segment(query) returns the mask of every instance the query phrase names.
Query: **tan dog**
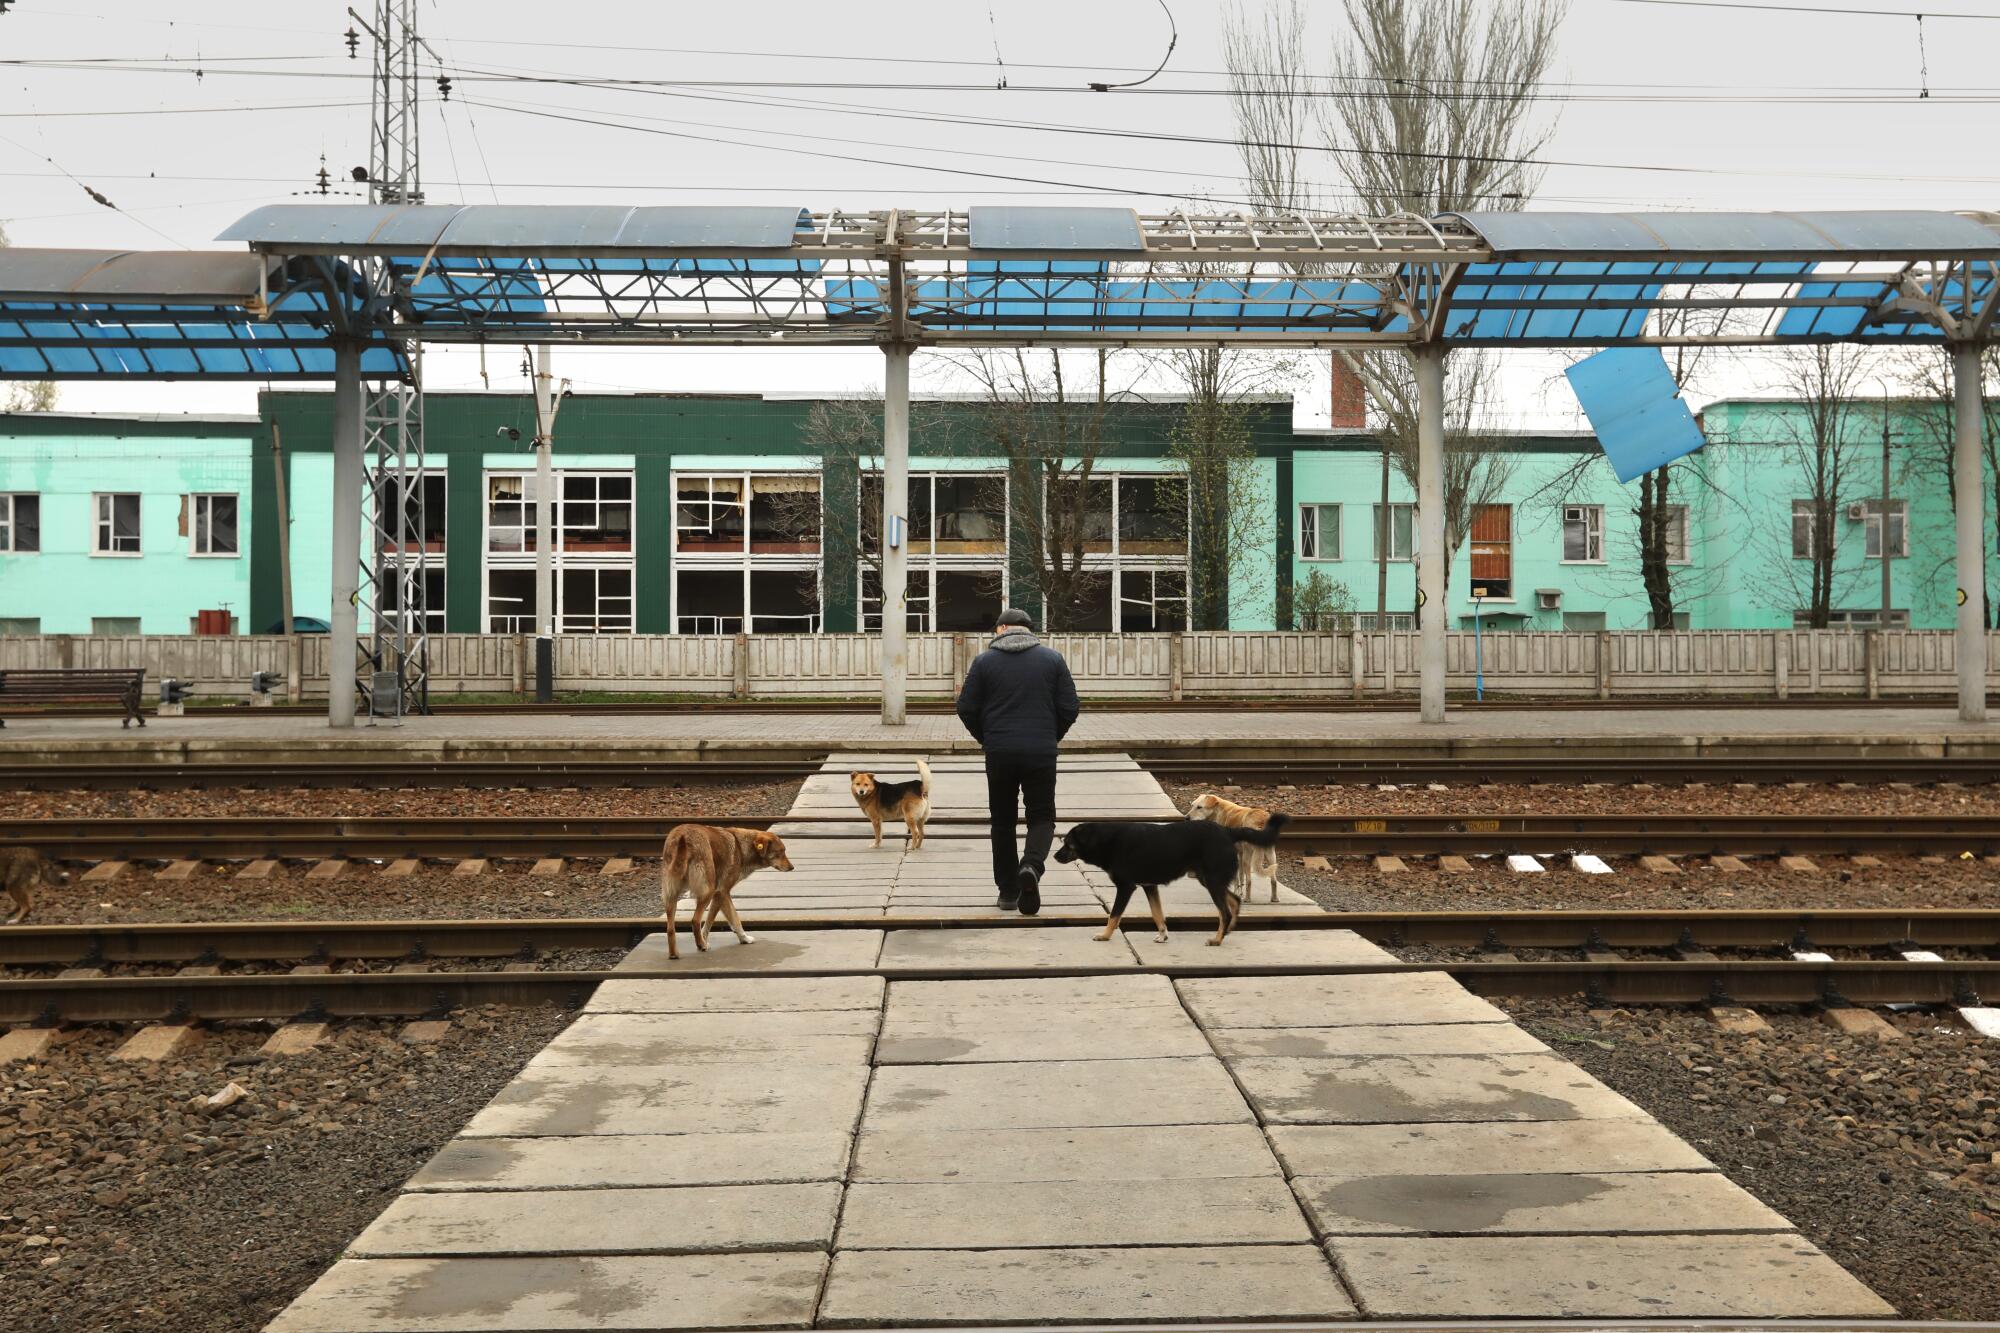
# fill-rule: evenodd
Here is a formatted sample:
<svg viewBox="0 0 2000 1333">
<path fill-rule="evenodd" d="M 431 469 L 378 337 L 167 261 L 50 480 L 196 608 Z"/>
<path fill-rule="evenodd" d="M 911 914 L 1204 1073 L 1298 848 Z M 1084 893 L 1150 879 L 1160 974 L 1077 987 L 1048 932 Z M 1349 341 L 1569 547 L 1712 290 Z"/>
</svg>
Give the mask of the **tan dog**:
<svg viewBox="0 0 2000 1333">
<path fill-rule="evenodd" d="M 793 869 L 782 840 L 767 832 L 751 829 L 682 824 L 670 831 L 663 846 L 661 876 L 662 895 L 670 958 L 678 959 L 676 912 L 682 893 L 691 893 L 695 901 L 691 920 L 697 949 L 706 952 L 709 933 L 718 911 L 722 911 L 737 939 L 744 944 L 755 942 L 743 927 L 733 902 L 733 887 L 755 870 L 765 868 L 788 872 Z"/>
<path fill-rule="evenodd" d="M 1189 817 L 1219 824 L 1226 828 L 1262 830 L 1267 826 L 1272 814 L 1269 810 L 1235 803 L 1210 792 L 1199 797 L 1189 807 Z M 1278 901 L 1278 857 L 1275 847 L 1242 842 L 1237 845 L 1238 862 L 1237 889 L 1246 902 L 1254 899 L 1254 877 L 1260 873 L 1268 877 L 1270 884 L 1269 902 Z"/>
<path fill-rule="evenodd" d="M 4 924 L 15 924 L 25 919 L 34 906 L 37 885 L 57 886 L 69 883 L 68 875 L 34 849 L 22 847 L 0 848 L 0 889 L 12 903 L 13 909 Z"/>
<path fill-rule="evenodd" d="M 926 760 L 920 756 L 915 762 L 920 776 L 918 780 L 907 782 L 882 782 L 871 772 L 850 772 L 850 792 L 870 822 L 874 833 L 873 847 L 882 846 L 882 828 L 885 818 L 900 818 L 905 822 L 908 833 L 907 850 L 921 849 L 924 839 L 924 826 L 930 811 L 928 799 L 932 776 Z"/>
</svg>

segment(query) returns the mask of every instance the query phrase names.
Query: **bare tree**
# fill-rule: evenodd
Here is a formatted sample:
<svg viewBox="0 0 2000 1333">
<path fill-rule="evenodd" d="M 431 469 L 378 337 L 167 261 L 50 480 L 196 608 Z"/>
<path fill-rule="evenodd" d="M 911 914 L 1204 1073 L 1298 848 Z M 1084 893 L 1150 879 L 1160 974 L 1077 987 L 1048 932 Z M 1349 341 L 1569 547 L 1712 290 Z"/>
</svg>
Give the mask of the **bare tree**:
<svg viewBox="0 0 2000 1333">
<path fill-rule="evenodd" d="M 1066 357 L 1060 349 L 1013 349 L 972 350 L 954 359 L 956 370 L 974 385 L 979 401 L 975 425 L 1004 460 L 1005 497 L 991 495 L 993 510 L 1006 513 L 1020 550 L 1033 561 L 1034 588 L 1015 587 L 1012 600 L 1024 604 L 1040 593 L 1048 630 L 1075 628 L 1108 582 L 1108 573 L 1086 559 L 1110 540 L 1109 480 L 1093 475 L 1108 443 L 1112 404 L 1132 398 L 1134 385 L 1147 369 L 1139 359 L 1106 352 Z"/>
<path fill-rule="evenodd" d="M 1269 0 L 1260 25 L 1236 11 L 1226 20 L 1224 46 L 1243 167 L 1251 194 L 1271 208 L 1303 207 L 1310 192 L 1295 149 L 1300 116 L 1317 114 L 1324 148 L 1346 183 L 1345 207 L 1375 215 L 1521 208 L 1538 185 L 1542 170 L 1531 160 L 1553 132 L 1553 120 L 1540 117 L 1538 94 L 1551 69 L 1566 0 L 1345 0 L 1346 36 L 1332 47 L 1329 95 L 1317 98 L 1297 72 L 1310 67 L 1305 14 L 1296 0 Z M 1447 568 L 1469 528 L 1470 515 L 1500 492 L 1513 461 L 1481 427 L 1481 393 L 1492 380 L 1480 356 L 1460 351 L 1446 365 L 1448 413 L 1444 440 Z M 1416 471 L 1416 387 L 1408 359 L 1395 353 L 1341 354 L 1361 378 L 1382 424 L 1385 476 L 1391 461 L 1414 483 Z"/>
<path fill-rule="evenodd" d="M 51 380 L 7 381 L 5 399 L 0 401 L 0 409 L 9 412 L 46 412 L 54 410 L 58 402 L 60 390 L 58 383 Z M 0 249 L 11 244 L 4 227 L 0 225 Z"/>
<path fill-rule="evenodd" d="M 1840 344 L 1787 348 L 1776 357 L 1779 384 L 1792 403 L 1782 415 L 1778 445 L 1792 465 L 1805 496 L 1793 502 L 1786 559 L 1767 560 L 1796 606 L 1803 602 L 1809 628 L 1826 628 L 1835 602 L 1856 574 L 1841 575 L 1836 568 L 1836 535 L 1846 502 L 1869 493 L 1867 461 L 1870 451 L 1854 418 L 1867 412 L 1855 397 L 1865 378 L 1866 360 L 1858 349 Z"/>
<path fill-rule="evenodd" d="M 1956 504 L 1956 475 L 1953 465 L 1956 432 L 1952 350 L 1948 344 L 1938 343 L 1901 349 L 1898 359 L 1898 374 L 1915 401 L 1902 420 L 1910 442 L 1910 456 L 1905 467 L 1906 479 L 1922 474 L 1944 477 L 1948 499 Z M 1982 442 L 1983 462 L 1994 487 L 1989 521 L 2000 535 L 2000 397 L 1988 396 L 1983 399 Z M 1934 559 L 1926 578 L 1955 577 L 1955 547 L 1948 536 Z M 2000 346 L 1988 345 L 1981 352 L 1983 383 L 2000 385 Z M 2000 609 L 1991 595 L 1984 600 L 1989 622 Z M 1994 540 L 1988 540 L 1987 549 L 1995 549 Z"/>
</svg>

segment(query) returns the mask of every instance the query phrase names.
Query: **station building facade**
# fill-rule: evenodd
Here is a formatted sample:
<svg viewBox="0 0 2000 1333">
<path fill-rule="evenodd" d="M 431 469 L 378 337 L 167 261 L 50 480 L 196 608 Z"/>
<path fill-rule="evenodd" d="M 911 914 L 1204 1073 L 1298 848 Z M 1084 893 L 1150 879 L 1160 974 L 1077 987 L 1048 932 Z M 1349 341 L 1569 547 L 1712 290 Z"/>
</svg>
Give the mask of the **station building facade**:
<svg viewBox="0 0 2000 1333">
<path fill-rule="evenodd" d="M 873 629 L 881 616 L 872 537 L 879 512 L 879 457 L 823 442 L 808 397 L 679 395 L 575 395 L 564 401 L 555 435 L 554 614 L 559 633 L 815 633 Z M 330 590 L 331 401 L 324 393 L 267 392 L 255 417 L 0 415 L 0 634 L 270 632 L 282 618 L 278 468 L 283 467 L 294 614 L 324 619 Z M 1412 488 L 1393 467 L 1383 507 L 1381 442 L 1364 429 L 1295 430 L 1288 399 L 1254 404 L 1248 484 L 1231 493 L 1250 521 L 1190 520 L 1169 441 L 1183 405 L 1168 400 L 1116 404 L 1105 418 L 1080 547 L 1085 578 L 1065 628 L 1122 632 L 1338 627 L 1351 621 L 1312 615 L 1329 604 L 1374 626 L 1380 588 L 1389 628 L 1414 628 L 1416 530 Z M 1880 407 L 1849 413 L 1840 487 L 1815 486 L 1795 402 L 1739 400 L 1712 404 L 1702 417 L 1710 446 L 1677 477 L 1665 517 L 1677 627 L 1774 628 L 1800 624 L 1810 599 L 1815 496 L 1833 495 L 1833 622 L 1861 628 L 1883 623 Z M 1615 482 L 1588 433 L 1519 435 L 1493 442 L 1493 482 L 1453 560 L 1448 593 L 1452 627 L 1582 631 L 1648 628 L 1652 609 L 1640 574 L 1636 489 Z M 535 625 L 533 404 L 524 394 L 439 394 L 425 399 L 427 623 L 434 632 L 527 633 Z M 937 401 L 913 413 L 908 608 L 912 630 L 980 631 L 1006 603 L 1040 608 L 1040 564 L 1008 460 L 968 403 Z M 1953 620 L 1951 507 L 1934 408 L 1907 403 L 1890 410 L 1889 625 L 1945 629 Z M 1190 565 L 1218 532 L 1234 545 L 1211 627 L 1191 623 Z"/>
</svg>

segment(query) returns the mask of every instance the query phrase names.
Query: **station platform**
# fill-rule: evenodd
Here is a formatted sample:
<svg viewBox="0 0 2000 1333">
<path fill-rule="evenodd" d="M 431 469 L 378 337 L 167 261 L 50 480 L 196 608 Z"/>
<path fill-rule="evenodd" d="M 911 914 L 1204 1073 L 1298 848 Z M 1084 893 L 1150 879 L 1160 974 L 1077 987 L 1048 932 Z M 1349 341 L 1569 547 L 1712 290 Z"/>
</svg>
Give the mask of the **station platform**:
<svg viewBox="0 0 2000 1333">
<path fill-rule="evenodd" d="M 1480 754 L 1498 757 L 1697 755 L 1976 757 L 2000 755 L 2000 715 L 1985 723 L 1961 723 L 1951 708 L 1886 706 L 1636 707 L 1610 702 L 1596 708 L 1533 707 L 1457 711 L 1443 725 L 1424 724 L 1411 712 L 1182 708 L 1157 712 L 1092 710 L 1088 705 L 1064 745 L 1065 753 L 1209 754 L 1240 759 L 1307 747 L 1323 753 L 1348 749 L 1378 757 L 1437 758 Z M 0 733 L 0 759 L 12 762 L 357 762 L 541 759 L 688 762 L 706 755 L 819 758 L 834 749 L 896 754 L 975 754 L 978 748 L 954 716 L 915 714 L 904 727 L 885 727 L 872 715 L 852 713 L 541 713 L 432 716 L 334 731 L 320 718 L 243 711 L 150 720 L 144 729 L 120 730 L 110 718 L 12 718 Z"/>
<path fill-rule="evenodd" d="M 993 912 L 984 840 L 961 833 L 877 850 L 858 819 L 859 836 L 794 844 L 792 873 L 759 872 L 740 895 L 756 941 L 716 934 L 709 951 L 667 963 L 661 936 L 642 941 L 571 1025 L 424 1167 L 337 1263 L 268 1327 L 275 1333 L 934 1327 L 952 1325 L 1571 1319 L 1855 1319 L 1893 1316 L 1890 1308 L 1669 1130 L 1447 978 L 1432 974 L 1175 976 L 1176 966 L 1259 961 L 1351 963 L 1390 956 L 1344 930 L 1245 932 L 1212 949 L 1193 931 L 1159 944 L 1143 922 L 1100 943 L 1089 928 L 936 920 Z M 1173 807 L 1127 757 L 1066 759 L 1058 799 L 1068 816 L 1172 814 Z M 798 902 L 880 916 L 882 923 L 763 935 L 754 915 Z M 981 794 L 973 764 L 938 755 L 934 802 L 956 814 Z M 846 755 L 807 783 L 794 813 L 823 813 L 846 799 Z M 1103 901 L 1102 877 L 1054 866 L 1047 898 L 1069 908 Z M 1196 888 L 1176 885 L 1171 907 L 1206 901 Z"/>
</svg>

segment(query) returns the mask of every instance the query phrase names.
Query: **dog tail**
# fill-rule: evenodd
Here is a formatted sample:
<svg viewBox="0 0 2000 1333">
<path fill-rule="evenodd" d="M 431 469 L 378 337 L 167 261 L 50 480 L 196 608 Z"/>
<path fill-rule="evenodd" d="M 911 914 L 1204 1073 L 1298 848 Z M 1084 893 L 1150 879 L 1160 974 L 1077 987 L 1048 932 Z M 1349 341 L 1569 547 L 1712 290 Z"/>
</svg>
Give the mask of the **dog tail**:
<svg viewBox="0 0 2000 1333">
<path fill-rule="evenodd" d="M 1274 847 L 1279 840 L 1281 828 L 1288 822 L 1290 817 L 1282 813 L 1273 813 L 1262 829 L 1246 828 L 1230 828 L 1226 829 L 1233 842 L 1246 842 L 1263 847 Z"/>
<path fill-rule="evenodd" d="M 920 794 L 927 799 L 930 793 L 932 781 L 932 774 L 925 758 L 920 755 L 916 761 L 921 783 Z"/>
<path fill-rule="evenodd" d="M 691 852 L 691 845 L 688 839 L 669 839 L 667 853 L 662 865 L 663 881 L 683 882 L 685 877 Z"/>
</svg>

